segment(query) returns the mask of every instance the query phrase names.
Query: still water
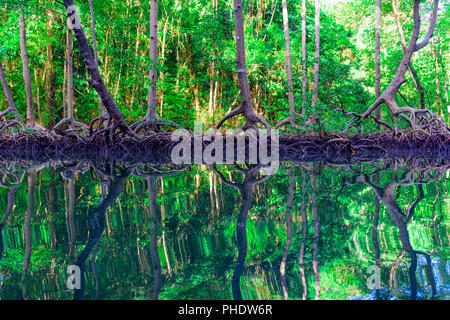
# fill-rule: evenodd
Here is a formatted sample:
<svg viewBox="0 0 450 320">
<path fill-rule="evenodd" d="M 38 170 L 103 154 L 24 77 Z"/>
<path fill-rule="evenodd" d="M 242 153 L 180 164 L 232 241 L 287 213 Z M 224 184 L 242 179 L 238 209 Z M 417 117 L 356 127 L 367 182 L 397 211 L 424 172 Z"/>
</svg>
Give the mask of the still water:
<svg viewBox="0 0 450 320">
<path fill-rule="evenodd" d="M 0 299 L 446 299 L 450 298 L 448 238 L 450 204 L 449 187 L 449 167 L 446 163 L 396 159 L 353 164 L 297 163 L 283 163 L 277 174 L 263 177 L 257 168 L 223 165 L 215 167 L 200 165 L 177 167 L 172 165 L 130 166 L 115 164 L 71 163 L 49 162 L 45 164 L 1 162 L 0 207 L 1 226 Z M 70 265 L 74 273 L 68 281 Z"/>
</svg>

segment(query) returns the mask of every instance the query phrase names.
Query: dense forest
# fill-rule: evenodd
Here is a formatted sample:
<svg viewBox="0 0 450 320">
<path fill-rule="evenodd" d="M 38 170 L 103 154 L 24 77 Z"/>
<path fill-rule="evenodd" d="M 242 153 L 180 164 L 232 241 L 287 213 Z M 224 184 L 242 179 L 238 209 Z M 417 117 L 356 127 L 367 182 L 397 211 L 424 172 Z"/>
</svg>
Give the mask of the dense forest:
<svg viewBox="0 0 450 320">
<path fill-rule="evenodd" d="M 449 59 L 449 0 L 121 0 L 0 0 L 0 213 L 0 299 L 448 299 L 448 194 L 450 147 Z M 203 157 L 193 163 L 176 163 L 171 155 L 173 131 L 180 128 L 189 133 L 198 129 L 244 129 L 244 157 L 263 144 L 245 135 L 252 129 L 280 129 L 277 173 L 264 174 L 262 161 L 205 162 Z M 80 287 L 69 286 L 67 267 L 79 267 Z M 368 284 L 373 267 L 379 272 L 379 283 L 373 288 Z M 220 156 L 239 155 L 239 145 Z"/>
<path fill-rule="evenodd" d="M 66 127 L 83 132 L 92 120 L 96 119 L 95 127 L 105 128 L 112 117 L 115 128 L 121 128 L 123 119 L 136 130 L 148 124 L 176 125 L 192 129 L 194 121 L 199 120 L 207 127 L 223 123 L 224 117 L 238 115 L 225 123 L 229 127 L 236 127 L 243 123 L 243 115 L 252 126 L 255 121 L 273 126 L 287 124 L 283 130 L 308 133 L 321 131 L 355 133 L 389 130 L 393 127 L 420 129 L 432 126 L 441 121 L 438 132 L 445 132 L 449 120 L 448 77 L 446 68 L 450 58 L 448 52 L 449 4 L 445 1 L 401 1 L 279 1 L 275 0 L 245 1 L 194 0 L 190 1 L 75 1 L 76 10 L 71 11 L 73 1 L 4 1 L 0 1 L 0 48 L 2 84 L 6 99 L 0 98 L 2 123 L 22 118 L 28 128 L 62 133 Z M 81 33 L 66 18 L 75 12 L 81 17 Z M 96 86 L 93 81 L 97 74 L 102 83 Z M 423 113 L 423 109 L 431 110 L 433 114 Z"/>
</svg>

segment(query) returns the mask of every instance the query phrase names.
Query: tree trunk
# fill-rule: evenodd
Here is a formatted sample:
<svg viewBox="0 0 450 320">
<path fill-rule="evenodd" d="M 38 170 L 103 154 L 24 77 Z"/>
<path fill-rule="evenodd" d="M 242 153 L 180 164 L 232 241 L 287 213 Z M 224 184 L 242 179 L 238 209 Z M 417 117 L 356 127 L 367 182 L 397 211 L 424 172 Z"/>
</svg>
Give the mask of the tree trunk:
<svg viewBox="0 0 450 320">
<path fill-rule="evenodd" d="M 380 54 L 381 32 L 381 10 L 382 0 L 377 0 L 376 7 L 376 30 L 375 53 L 375 91 L 376 99 L 378 99 L 381 94 L 381 61 Z M 381 112 L 378 107 L 376 114 L 377 119 L 381 120 Z M 378 123 L 378 129 L 380 129 L 380 125 Z"/>
<path fill-rule="evenodd" d="M 251 129 L 257 129 L 257 123 L 259 122 L 264 125 L 267 130 L 270 131 L 270 126 L 266 120 L 255 112 L 251 101 L 250 92 L 246 68 L 244 28 L 244 21 L 242 0 L 234 0 L 235 27 L 236 39 L 236 62 L 241 99 L 241 106 L 231 111 L 220 121 L 216 127 L 218 130 L 226 120 L 239 114 L 243 114 L 245 118 L 245 122 L 242 128 L 244 130 Z"/>
<path fill-rule="evenodd" d="M 19 18 L 20 40 L 20 46 L 23 74 L 25 84 L 27 104 L 27 110 L 26 114 L 27 122 L 27 126 L 31 128 L 36 128 L 36 123 L 34 115 L 34 103 L 32 89 L 32 85 L 29 66 L 27 50 L 26 37 L 26 31 L 25 20 L 23 14 L 23 8 L 19 8 Z"/>
<path fill-rule="evenodd" d="M 320 0 L 315 0 L 315 49 L 314 60 L 315 60 L 314 67 L 314 80 L 313 89 L 312 104 L 312 108 L 314 108 L 318 99 L 319 83 L 319 71 L 320 49 Z"/>
<path fill-rule="evenodd" d="M 240 88 L 241 96 L 241 102 L 244 109 L 248 108 L 253 110 L 252 102 L 250 96 L 250 92 L 247 73 L 246 67 L 245 46 L 244 20 L 243 13 L 243 9 L 242 0 L 234 0 L 235 19 L 236 39 L 236 63 L 238 75 L 238 79 Z"/>
<path fill-rule="evenodd" d="M 432 13 L 431 13 L 429 26 L 425 36 L 420 42 L 418 40 L 420 32 L 420 25 L 421 21 L 420 12 L 420 0 L 414 0 L 413 13 L 413 18 L 414 24 L 409 45 L 404 51 L 404 54 L 395 74 L 389 85 L 380 96 L 359 118 L 366 119 L 376 109 L 383 103 L 387 106 L 390 112 L 394 116 L 403 115 L 405 120 L 409 123 L 412 129 L 416 130 L 418 129 L 426 131 L 431 134 L 442 134 L 446 135 L 450 133 L 450 130 L 445 123 L 429 110 L 418 109 L 410 107 L 398 107 L 395 97 L 401 86 L 405 81 L 404 76 L 410 65 L 413 53 L 417 52 L 426 46 L 432 37 L 436 22 L 439 0 L 434 0 Z M 409 114 L 409 117 L 404 114 Z"/>
<path fill-rule="evenodd" d="M 49 115 L 49 128 L 51 129 L 55 126 L 56 122 L 55 117 L 57 109 L 55 92 L 56 79 L 54 65 L 55 44 L 51 41 L 47 46 L 46 59 L 47 60 L 46 65 L 47 74 L 46 81 L 47 108 L 47 112 Z M 52 29 L 54 22 L 54 15 L 53 11 L 48 11 L 48 15 L 47 32 L 48 39 L 53 39 L 54 33 Z"/>
<path fill-rule="evenodd" d="M 156 116 L 156 111 L 157 101 L 156 96 L 157 92 L 156 88 L 157 82 L 157 75 L 158 53 L 157 46 L 158 12 L 158 0 L 151 0 L 150 25 L 150 62 L 151 64 L 149 72 L 149 78 L 148 101 L 148 106 L 146 118 L 150 119 L 154 119 Z"/>
<path fill-rule="evenodd" d="M 287 0 L 282 0 L 283 20 L 284 33 L 285 43 L 286 66 L 287 70 L 287 79 L 288 91 L 289 109 L 290 115 L 293 116 L 295 112 L 295 103 L 293 89 L 292 63 L 291 62 L 290 42 L 289 27 L 289 22 L 287 6 Z"/>
<path fill-rule="evenodd" d="M 435 69 L 435 76 L 436 96 L 435 102 L 436 106 L 436 110 L 437 112 L 441 111 L 442 114 L 442 102 L 440 89 L 439 74 L 438 57 L 437 48 L 435 43 L 432 39 L 431 43 Z"/>
<path fill-rule="evenodd" d="M 286 68 L 287 74 L 288 95 L 289 109 L 289 117 L 277 124 L 277 128 L 285 124 L 290 123 L 294 128 L 299 129 L 301 128 L 295 123 L 296 118 L 298 115 L 295 110 L 295 102 L 293 88 L 293 83 L 292 68 L 290 47 L 289 20 L 287 6 L 287 0 L 282 0 L 283 24 L 284 29 L 285 49 Z"/>
<path fill-rule="evenodd" d="M 9 112 L 15 113 L 18 114 L 18 112 L 13 98 L 8 85 L 4 72 L 3 66 L 0 60 L 0 79 L 3 89 L 8 106 L 8 107 L 4 112 L 0 113 L 0 121 L 3 116 Z"/>
<path fill-rule="evenodd" d="M 67 71 L 67 117 L 71 122 L 71 126 L 74 119 L 74 111 L 73 107 L 74 101 L 73 76 L 73 42 L 72 31 L 68 26 L 67 31 L 66 63 L 67 65 L 66 69 Z"/>
<path fill-rule="evenodd" d="M 117 128 L 132 136 L 136 136 L 125 121 L 122 114 L 107 89 L 98 68 L 98 66 L 92 53 L 90 47 L 83 29 L 81 25 L 75 27 L 73 31 L 74 32 L 78 42 L 80 51 L 84 59 L 87 70 L 91 78 L 87 81 L 92 85 L 99 95 L 101 101 L 104 105 L 110 116 L 114 121 L 114 125 L 110 129 L 112 133 Z M 74 5 L 73 0 L 64 0 L 64 5 L 68 12 L 68 17 L 74 24 L 80 19 L 73 6 Z"/>
<path fill-rule="evenodd" d="M 99 62 L 97 44 L 95 32 L 95 18 L 93 6 L 93 0 L 89 0 L 90 15 L 91 21 L 90 26 L 91 36 L 92 38 L 94 59 L 97 65 L 97 67 L 99 66 Z M 101 114 L 104 115 L 108 112 L 107 111 L 103 104 L 101 100 L 100 95 L 98 95 L 101 108 Z"/>
<path fill-rule="evenodd" d="M 445 64 L 444 65 L 443 58 L 442 47 L 440 39 L 440 35 L 438 25 L 436 22 L 437 43 L 439 47 L 439 60 L 442 72 L 443 72 L 443 76 L 444 92 L 445 95 L 448 120 L 450 121 L 450 106 L 448 93 L 447 80 L 447 76 Z"/>
<path fill-rule="evenodd" d="M 306 113 L 305 112 L 306 91 L 307 87 L 307 71 L 306 50 L 306 0 L 302 0 L 302 33 L 302 87 L 302 114 Z"/>
<path fill-rule="evenodd" d="M 410 61 L 409 67 L 409 71 L 411 75 L 414 84 L 418 91 L 420 100 L 420 106 L 422 109 L 426 109 L 425 100 L 425 90 L 421 83 L 417 73 L 411 62 Z M 404 35 L 402 26 L 400 22 L 398 0 L 393 0 L 392 3 L 394 18 L 396 22 L 397 28 L 400 38 L 403 49 L 405 51 L 407 47 L 406 41 Z"/>
</svg>

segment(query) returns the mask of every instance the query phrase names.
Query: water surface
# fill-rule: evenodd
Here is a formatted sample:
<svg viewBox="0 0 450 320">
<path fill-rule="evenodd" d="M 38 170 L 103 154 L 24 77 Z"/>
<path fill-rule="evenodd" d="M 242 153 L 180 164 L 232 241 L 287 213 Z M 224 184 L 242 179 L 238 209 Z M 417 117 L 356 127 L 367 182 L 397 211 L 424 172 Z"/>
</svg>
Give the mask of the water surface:
<svg viewBox="0 0 450 320">
<path fill-rule="evenodd" d="M 276 175 L 265 177 L 252 167 L 219 165 L 215 167 L 197 165 L 180 168 L 172 166 L 126 166 L 117 164 L 67 163 L 49 162 L 44 164 L 1 162 L 0 214 L 2 218 L 0 274 L 0 299 L 448 299 L 450 295 L 449 279 L 448 236 L 450 199 L 448 191 L 449 166 L 438 161 L 432 164 L 419 160 L 380 160 L 375 162 L 340 165 L 328 165 L 320 162 L 302 163 L 284 163 Z M 79 266 L 81 274 L 80 290 L 69 289 L 67 267 Z"/>
</svg>

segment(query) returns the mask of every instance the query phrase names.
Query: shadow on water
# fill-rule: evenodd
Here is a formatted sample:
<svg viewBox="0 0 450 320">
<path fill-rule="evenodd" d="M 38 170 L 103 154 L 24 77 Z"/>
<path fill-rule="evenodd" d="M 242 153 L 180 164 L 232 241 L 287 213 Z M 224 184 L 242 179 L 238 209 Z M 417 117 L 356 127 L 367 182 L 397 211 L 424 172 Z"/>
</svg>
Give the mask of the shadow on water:
<svg viewBox="0 0 450 320">
<path fill-rule="evenodd" d="M 1 174 L 0 207 L 3 213 L 0 222 L 0 299 L 304 299 L 449 299 L 448 239 L 447 235 L 449 206 L 448 187 L 449 165 L 444 161 L 431 163 L 425 160 L 386 159 L 363 163 L 285 162 L 276 175 L 265 177 L 259 165 L 176 166 L 172 164 L 134 164 L 50 161 L 45 163 L 17 162 L 0 163 Z M 67 286 L 67 266 L 79 267 L 80 285 L 72 291 Z"/>
</svg>

